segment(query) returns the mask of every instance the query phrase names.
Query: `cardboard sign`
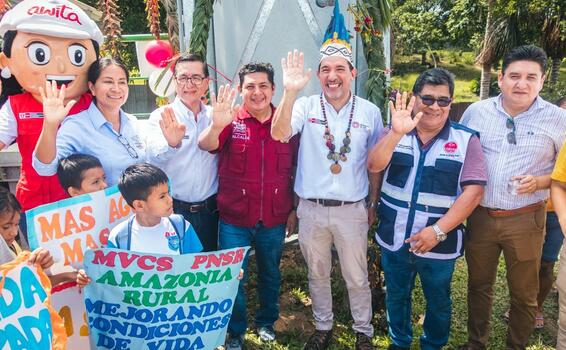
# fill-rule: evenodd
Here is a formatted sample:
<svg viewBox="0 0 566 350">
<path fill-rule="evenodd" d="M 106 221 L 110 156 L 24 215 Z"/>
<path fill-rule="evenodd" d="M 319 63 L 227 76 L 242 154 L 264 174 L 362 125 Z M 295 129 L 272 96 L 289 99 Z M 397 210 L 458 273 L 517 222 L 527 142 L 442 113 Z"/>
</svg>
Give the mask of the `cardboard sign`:
<svg viewBox="0 0 566 350">
<path fill-rule="evenodd" d="M 62 320 L 65 330 L 67 338 L 67 350 L 86 350 L 90 349 L 89 336 L 86 314 L 86 309 L 84 304 L 83 295 L 75 282 L 70 282 L 52 288 L 52 305 L 54 310 L 58 313 Z"/>
<path fill-rule="evenodd" d="M 26 215 L 29 243 L 32 250 L 38 247 L 43 247 L 49 250 L 53 256 L 55 261 L 66 266 L 82 267 L 84 252 L 88 249 L 96 249 L 106 246 L 108 235 L 113 227 L 130 217 L 133 213 L 131 209 L 118 191 L 117 185 L 104 190 L 66 199 L 38 207 L 27 211 Z"/>
<path fill-rule="evenodd" d="M 213 349 L 224 343 L 226 333 L 239 283 L 238 277 L 243 260 L 249 247 L 206 253 L 201 253 L 172 256 L 147 254 L 115 249 L 88 250 L 85 255 L 85 269 L 92 281 L 85 289 L 85 300 L 90 330 L 91 349 L 129 349 L 168 350 Z"/>
<path fill-rule="evenodd" d="M 48 349 L 65 350 L 67 339 L 61 318 L 52 308 L 50 302 L 50 293 L 51 285 L 48 278 L 39 267 L 28 265 L 27 260 L 31 252 L 23 252 L 16 259 L 9 263 L 0 266 L 0 349 L 13 349 L 44 350 Z"/>
</svg>

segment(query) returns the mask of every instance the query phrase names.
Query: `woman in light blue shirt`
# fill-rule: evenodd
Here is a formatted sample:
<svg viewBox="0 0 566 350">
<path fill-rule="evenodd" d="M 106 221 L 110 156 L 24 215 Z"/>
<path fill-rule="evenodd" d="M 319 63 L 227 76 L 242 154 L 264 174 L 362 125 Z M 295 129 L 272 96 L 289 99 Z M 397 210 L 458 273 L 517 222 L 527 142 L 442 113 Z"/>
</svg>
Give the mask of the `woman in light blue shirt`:
<svg viewBox="0 0 566 350">
<path fill-rule="evenodd" d="M 121 173 L 131 164 L 146 162 L 146 137 L 139 121 L 132 115 L 125 113 L 121 108 L 128 98 L 128 82 L 129 76 L 126 68 L 120 61 L 107 57 L 93 63 L 88 72 L 88 86 L 94 98 L 89 108 L 82 112 L 67 118 L 68 112 L 75 102 L 71 100 L 65 107 L 63 103 L 65 92 L 65 85 L 58 90 L 56 84 L 47 82 L 46 89 L 42 93 L 44 108 L 44 119 L 43 128 L 34 152 L 32 163 L 35 170 L 44 177 L 55 174 L 60 160 L 74 153 L 85 153 L 97 157 L 102 163 L 109 187 L 116 184 Z M 181 142 L 184 135 L 184 126 L 177 123 L 176 119 L 163 118 L 162 131 L 169 144 L 176 146 Z"/>
</svg>

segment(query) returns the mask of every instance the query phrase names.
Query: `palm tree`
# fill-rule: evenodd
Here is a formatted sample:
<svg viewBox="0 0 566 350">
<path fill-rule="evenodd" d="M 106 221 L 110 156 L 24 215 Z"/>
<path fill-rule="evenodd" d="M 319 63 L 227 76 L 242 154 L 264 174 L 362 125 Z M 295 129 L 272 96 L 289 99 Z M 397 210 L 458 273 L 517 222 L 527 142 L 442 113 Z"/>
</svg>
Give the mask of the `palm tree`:
<svg viewBox="0 0 566 350">
<path fill-rule="evenodd" d="M 112 57 L 120 57 L 121 49 L 125 46 L 121 41 L 121 36 L 122 30 L 121 26 L 122 20 L 118 4 L 116 0 L 98 0 L 98 8 L 103 14 L 101 21 L 101 29 L 105 36 L 105 40 L 102 49 L 111 53 Z"/>
<path fill-rule="evenodd" d="M 476 60 L 482 67 L 480 87 L 480 99 L 485 99 L 489 97 L 489 91 L 491 83 L 491 71 L 492 65 L 501 59 L 504 54 L 519 43 L 519 20 L 520 12 L 516 11 L 509 15 L 505 14 L 495 15 L 495 11 L 496 0 L 488 0 L 488 12 L 486 22 L 486 30 L 481 50 L 476 59 Z"/>
<path fill-rule="evenodd" d="M 206 57 L 207 49 L 207 44 L 211 20 L 213 13 L 213 6 L 214 0 L 196 0 L 194 5 L 193 22 L 193 26 L 190 35 L 189 52 L 200 55 L 202 57 Z"/>
<path fill-rule="evenodd" d="M 177 15 L 177 4 L 175 0 L 161 0 L 164 6 L 166 12 L 166 16 L 165 21 L 167 29 L 169 40 L 173 48 L 174 52 L 179 52 L 180 48 L 179 41 L 179 23 Z"/>
<path fill-rule="evenodd" d="M 489 90 L 491 82 L 491 69 L 492 65 L 495 60 L 494 56 L 491 49 L 488 44 L 488 40 L 489 34 L 492 29 L 492 24 L 494 5 L 495 0 L 488 0 L 487 13 L 485 29 L 484 39 L 480 53 L 476 59 L 478 63 L 482 65 L 482 68 L 480 84 L 480 99 L 485 99 L 489 97 Z"/>
<path fill-rule="evenodd" d="M 541 35 L 541 46 L 546 52 L 549 58 L 551 58 L 552 62 L 550 77 L 550 82 L 551 86 L 555 86 L 558 81 L 559 70 L 562 60 L 566 55 L 566 34 L 563 34 L 561 28 L 561 19 L 562 21 L 560 10 L 558 14 L 559 15 L 555 16 L 547 14 L 543 24 Z"/>
<path fill-rule="evenodd" d="M 383 49 L 383 38 L 382 34 L 386 28 L 390 27 L 392 12 L 392 0 L 368 0 L 357 2 L 357 8 L 363 8 L 362 12 L 368 17 L 362 19 L 367 22 L 370 21 L 371 27 L 370 31 L 365 31 L 361 33 L 364 55 L 368 65 L 368 77 L 365 85 L 366 89 L 367 99 L 377 105 L 383 111 L 386 109 L 387 91 L 385 71 L 385 59 Z"/>
</svg>

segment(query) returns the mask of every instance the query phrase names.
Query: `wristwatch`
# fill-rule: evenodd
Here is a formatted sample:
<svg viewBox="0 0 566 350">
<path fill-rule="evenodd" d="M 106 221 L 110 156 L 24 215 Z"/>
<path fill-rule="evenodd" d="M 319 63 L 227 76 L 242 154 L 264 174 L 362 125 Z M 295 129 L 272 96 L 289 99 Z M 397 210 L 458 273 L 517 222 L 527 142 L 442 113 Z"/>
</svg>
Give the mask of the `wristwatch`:
<svg viewBox="0 0 566 350">
<path fill-rule="evenodd" d="M 432 227 L 436 234 L 436 237 L 437 241 L 442 242 L 446 240 L 447 236 L 447 234 L 441 230 L 437 224 L 433 224 Z"/>
</svg>

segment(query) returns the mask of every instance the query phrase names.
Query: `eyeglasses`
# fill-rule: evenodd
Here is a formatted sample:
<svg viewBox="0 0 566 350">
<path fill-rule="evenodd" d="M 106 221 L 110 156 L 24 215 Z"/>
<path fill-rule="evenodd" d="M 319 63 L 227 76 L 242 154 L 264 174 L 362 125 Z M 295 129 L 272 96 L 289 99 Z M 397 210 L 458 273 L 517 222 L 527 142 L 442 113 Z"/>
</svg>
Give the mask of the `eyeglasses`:
<svg viewBox="0 0 566 350">
<path fill-rule="evenodd" d="M 435 102 L 437 103 L 439 107 L 445 107 L 449 106 L 453 99 L 449 98 L 443 97 L 438 98 L 438 99 L 431 96 L 425 95 L 425 96 L 418 94 L 417 94 L 421 99 L 423 104 L 427 106 L 432 106 Z"/>
<path fill-rule="evenodd" d="M 123 135 L 119 134 L 118 136 L 117 134 L 117 138 L 127 151 L 130 156 L 135 159 L 138 159 L 138 154 L 135 149 L 131 146 L 127 140 Z"/>
<path fill-rule="evenodd" d="M 189 82 L 194 85 L 196 86 L 201 85 L 205 78 L 206 77 L 196 75 L 191 77 L 183 76 L 177 77 L 175 78 L 179 84 L 184 85 L 188 83 Z"/>
<path fill-rule="evenodd" d="M 516 127 L 513 119 L 509 117 L 508 117 L 506 121 L 506 127 L 511 130 L 507 135 L 506 137 L 509 144 L 517 145 L 516 136 Z"/>
</svg>

